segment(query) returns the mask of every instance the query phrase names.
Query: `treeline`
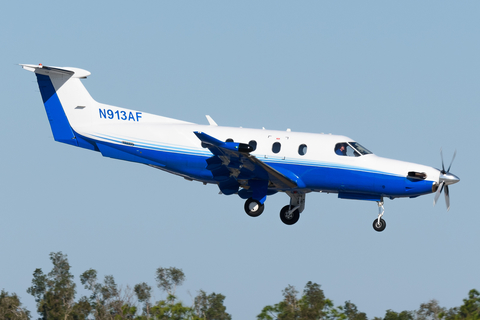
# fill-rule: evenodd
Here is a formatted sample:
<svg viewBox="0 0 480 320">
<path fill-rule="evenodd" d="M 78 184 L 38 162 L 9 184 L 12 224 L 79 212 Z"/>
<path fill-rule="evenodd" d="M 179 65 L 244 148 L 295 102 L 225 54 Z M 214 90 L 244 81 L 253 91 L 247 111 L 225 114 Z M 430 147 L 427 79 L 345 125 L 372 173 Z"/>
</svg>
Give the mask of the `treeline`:
<svg viewBox="0 0 480 320">
<path fill-rule="evenodd" d="M 83 296 L 76 300 L 76 286 L 66 254 L 59 252 L 49 254 L 53 265 L 52 270 L 46 274 L 40 269 L 36 269 L 33 274 L 32 284 L 26 291 L 36 299 L 38 319 L 45 320 L 121 320 L 125 319 L 138 320 L 231 320 L 231 315 L 227 313 L 224 303 L 225 295 L 214 293 L 208 294 L 201 289 L 194 298 L 192 305 L 186 305 L 175 296 L 176 288 L 184 283 L 185 275 L 182 270 L 174 267 L 157 269 L 155 278 L 157 287 L 166 294 L 166 299 L 152 302 L 152 287 L 144 282 L 131 287 L 119 288 L 112 275 L 106 275 L 102 282 L 98 279 L 96 270 L 90 269 L 80 275 L 80 281 L 83 287 L 90 292 L 90 296 Z M 323 291 L 317 283 L 308 282 L 301 293 L 293 286 L 289 285 L 282 291 L 283 299 L 276 304 L 265 306 L 257 316 L 257 320 L 367 320 L 367 315 L 357 309 L 356 305 L 349 301 L 337 307 L 325 296 Z M 440 306 L 436 300 L 421 304 L 418 310 L 397 312 L 388 309 L 383 318 L 376 317 L 371 320 L 480 320 L 480 293 L 476 290 L 471 290 L 461 306 L 449 309 Z M 2 290 L 0 294 L 0 320 L 26 320 L 34 318 L 28 310 L 23 307 L 18 296 Z"/>
</svg>

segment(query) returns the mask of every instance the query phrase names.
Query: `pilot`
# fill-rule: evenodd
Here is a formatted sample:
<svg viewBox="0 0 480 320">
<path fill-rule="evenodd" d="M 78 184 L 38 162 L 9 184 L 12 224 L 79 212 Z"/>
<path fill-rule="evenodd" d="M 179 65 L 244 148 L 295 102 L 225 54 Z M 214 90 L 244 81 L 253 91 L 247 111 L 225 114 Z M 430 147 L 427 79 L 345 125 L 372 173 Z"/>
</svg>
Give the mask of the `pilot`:
<svg viewBox="0 0 480 320">
<path fill-rule="evenodd" d="M 335 152 L 336 152 L 337 155 L 345 156 L 346 154 L 345 144 L 341 143 L 343 144 L 340 144 L 338 148 L 337 148 Z"/>
</svg>

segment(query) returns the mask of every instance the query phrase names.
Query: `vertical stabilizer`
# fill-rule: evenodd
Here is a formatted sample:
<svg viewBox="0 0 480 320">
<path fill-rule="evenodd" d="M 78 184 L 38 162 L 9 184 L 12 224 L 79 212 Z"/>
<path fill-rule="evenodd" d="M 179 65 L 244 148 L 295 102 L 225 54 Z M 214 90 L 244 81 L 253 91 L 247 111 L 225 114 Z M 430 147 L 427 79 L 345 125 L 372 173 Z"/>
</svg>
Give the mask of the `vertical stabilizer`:
<svg viewBox="0 0 480 320">
<path fill-rule="evenodd" d="M 43 101 L 54 138 L 56 141 L 73 145 L 84 147 L 76 138 L 74 128 L 78 125 L 89 120 L 91 113 L 89 111 L 94 109 L 96 103 L 81 82 L 79 78 L 86 78 L 90 73 L 85 70 L 74 68 L 61 68 L 38 65 L 22 65 L 23 68 L 36 74 L 37 80 Z"/>
</svg>

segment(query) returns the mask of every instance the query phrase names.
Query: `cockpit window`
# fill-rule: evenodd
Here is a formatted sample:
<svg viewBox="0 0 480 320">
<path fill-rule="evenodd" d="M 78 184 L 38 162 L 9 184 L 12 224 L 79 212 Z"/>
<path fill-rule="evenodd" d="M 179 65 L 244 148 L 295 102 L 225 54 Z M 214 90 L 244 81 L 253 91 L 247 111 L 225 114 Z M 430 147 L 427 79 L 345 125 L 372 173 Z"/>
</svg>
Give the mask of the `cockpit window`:
<svg viewBox="0 0 480 320">
<path fill-rule="evenodd" d="M 372 152 L 367 149 L 357 142 L 349 142 L 350 145 L 354 148 L 360 153 L 363 155 L 370 154 L 372 154 Z"/>
<path fill-rule="evenodd" d="M 344 156 L 357 157 L 362 155 L 371 154 L 371 152 L 358 143 L 356 142 L 340 142 L 342 143 L 337 143 L 335 147 L 335 152 L 337 155 Z"/>
</svg>

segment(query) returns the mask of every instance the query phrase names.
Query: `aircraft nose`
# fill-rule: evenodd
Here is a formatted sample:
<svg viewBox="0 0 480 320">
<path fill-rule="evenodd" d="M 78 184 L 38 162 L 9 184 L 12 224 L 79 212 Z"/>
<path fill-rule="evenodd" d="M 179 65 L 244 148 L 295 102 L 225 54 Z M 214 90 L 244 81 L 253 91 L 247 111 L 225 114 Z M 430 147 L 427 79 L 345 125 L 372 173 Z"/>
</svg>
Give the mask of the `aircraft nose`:
<svg viewBox="0 0 480 320">
<path fill-rule="evenodd" d="M 460 181 L 460 178 L 455 175 L 451 173 L 441 173 L 439 179 L 439 183 L 445 182 L 445 185 L 451 185 L 456 183 Z"/>
</svg>

